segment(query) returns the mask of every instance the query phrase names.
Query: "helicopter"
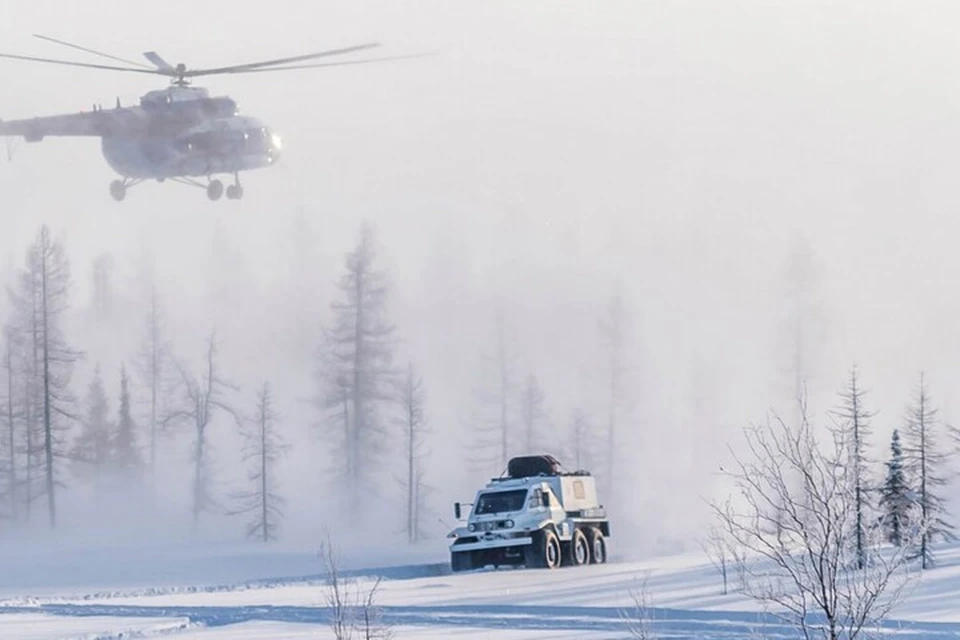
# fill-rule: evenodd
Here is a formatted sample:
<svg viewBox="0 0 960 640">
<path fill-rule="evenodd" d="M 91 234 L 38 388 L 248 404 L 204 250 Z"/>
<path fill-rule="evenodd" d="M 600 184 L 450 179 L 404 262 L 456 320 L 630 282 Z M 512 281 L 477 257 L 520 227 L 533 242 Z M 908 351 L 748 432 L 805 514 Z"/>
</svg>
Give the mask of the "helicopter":
<svg viewBox="0 0 960 640">
<path fill-rule="evenodd" d="M 108 164 L 120 177 L 110 183 L 110 195 L 119 202 L 124 200 L 129 189 L 147 180 L 171 181 L 205 189 L 208 199 L 215 201 L 226 195 L 227 199 L 238 200 L 244 196 L 239 173 L 274 166 L 282 155 L 283 141 L 277 132 L 255 117 L 241 115 L 236 102 L 228 96 L 211 96 L 206 88 L 191 85 L 194 78 L 216 75 L 256 73 L 371 63 L 425 55 L 419 54 L 323 62 L 314 62 L 319 59 L 350 54 L 378 47 L 380 43 L 368 43 L 284 58 L 227 66 L 193 69 L 182 63 L 171 65 L 153 50 L 142 54 L 150 65 L 115 56 L 44 35 L 33 34 L 38 38 L 126 65 L 91 63 L 0 53 L 0 58 L 112 71 L 164 76 L 170 79 L 169 86 L 144 93 L 136 106 L 122 106 L 118 97 L 114 107 L 105 109 L 95 104 L 91 111 L 0 122 L 0 136 L 19 137 L 28 142 L 41 142 L 46 136 L 100 137 L 102 154 Z M 215 175 L 230 174 L 234 181 L 227 188 Z"/>
</svg>

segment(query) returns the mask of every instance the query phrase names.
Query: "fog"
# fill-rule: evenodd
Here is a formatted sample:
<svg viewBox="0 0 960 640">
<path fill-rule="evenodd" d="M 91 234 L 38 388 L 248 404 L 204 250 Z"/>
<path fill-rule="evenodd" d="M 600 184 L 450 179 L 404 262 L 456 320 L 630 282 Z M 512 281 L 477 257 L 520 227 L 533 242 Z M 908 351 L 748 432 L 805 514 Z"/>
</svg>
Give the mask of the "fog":
<svg viewBox="0 0 960 640">
<path fill-rule="evenodd" d="M 942 2 L 507 2 L 239 2 L 89 3 L 17 0 L 6 9 L 0 35 L 4 52 L 86 60 L 29 37 L 36 31 L 129 58 L 152 48 L 171 61 L 210 67 L 379 40 L 384 55 L 435 52 L 433 56 L 375 65 L 211 78 L 197 85 L 236 99 L 243 113 L 260 117 L 283 135 L 286 149 L 277 167 L 244 175 L 243 201 L 209 203 L 202 191 L 170 183 L 135 186 L 121 205 L 111 200 L 106 186 L 114 178 L 94 139 L 52 139 L 13 146 L 12 162 L 0 162 L 0 279 L 9 284 L 43 222 L 66 245 L 74 280 L 65 337 L 87 355 L 74 372 L 73 391 L 82 399 L 93 368 L 99 362 L 115 409 L 118 368 L 133 358 L 144 326 L 144 273 L 155 273 L 176 357 L 198 368 L 208 333 L 216 327 L 225 375 L 242 388 L 235 401 L 249 409 L 259 382 L 273 381 L 284 434 L 295 447 L 278 469 L 287 505 L 281 542 L 308 545 L 341 523 L 333 507 L 338 490 L 314 406 L 316 353 L 343 266 L 364 221 L 376 227 L 380 262 L 391 283 L 389 311 L 401 340 L 396 361 L 418 363 L 426 383 L 431 437 L 427 469 L 434 544 L 441 549 L 455 499 L 470 499 L 486 476 L 469 470 L 476 388 L 489 383 L 495 319 L 501 312 L 515 337 L 518 378 L 535 372 L 544 391 L 555 440 L 543 442 L 543 450 L 560 450 L 574 407 L 582 407 L 599 430 L 606 423 L 605 355 L 598 324 L 618 290 L 629 318 L 623 352 L 629 403 L 620 420 L 620 475 L 600 481 L 619 487 L 614 512 L 623 545 L 642 550 L 683 545 L 698 536 L 710 515 L 704 501 L 722 492 L 715 472 L 745 425 L 765 420 L 770 409 L 790 412 L 800 363 L 815 418 L 822 422 L 855 363 L 871 393 L 877 457 L 885 457 L 890 430 L 900 425 L 922 369 L 944 420 L 956 419 L 960 307 L 956 235 L 960 87 L 949 72 L 960 48 L 954 34 L 960 7 Z M 60 539 L 175 540 L 189 538 L 189 429 L 164 437 L 161 507 L 114 502 L 111 514 L 83 502 L 79 489 L 65 488 Z M 89 110 L 92 104 L 132 103 L 165 79 L 3 61 L 0 117 L 7 119 Z M 224 417 L 211 427 L 212 456 L 224 491 L 245 482 L 233 423 Z M 114 259 L 112 305 L 105 315 L 92 311 L 92 263 L 105 253 Z M 390 536 L 402 520 L 393 469 L 384 469 L 381 518 Z M 242 540 L 244 525 L 234 517 L 210 517 L 201 534 L 209 539 Z M 144 414 L 142 385 L 134 385 L 139 418 Z M 362 538 L 381 545 L 383 536 L 373 531 Z"/>
</svg>

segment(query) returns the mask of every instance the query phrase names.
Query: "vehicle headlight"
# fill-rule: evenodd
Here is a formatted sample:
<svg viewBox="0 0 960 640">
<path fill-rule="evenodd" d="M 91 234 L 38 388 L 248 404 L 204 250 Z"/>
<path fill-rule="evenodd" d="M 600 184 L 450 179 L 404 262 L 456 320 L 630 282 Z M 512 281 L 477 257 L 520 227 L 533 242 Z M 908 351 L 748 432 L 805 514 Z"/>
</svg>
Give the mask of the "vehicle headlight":
<svg viewBox="0 0 960 640">
<path fill-rule="evenodd" d="M 507 519 L 504 524 L 505 528 L 509 529 L 514 527 L 515 525 L 514 521 Z"/>
<path fill-rule="evenodd" d="M 468 530 L 471 532 L 476 532 L 477 528 L 477 525 L 472 523 L 468 525 Z"/>
</svg>

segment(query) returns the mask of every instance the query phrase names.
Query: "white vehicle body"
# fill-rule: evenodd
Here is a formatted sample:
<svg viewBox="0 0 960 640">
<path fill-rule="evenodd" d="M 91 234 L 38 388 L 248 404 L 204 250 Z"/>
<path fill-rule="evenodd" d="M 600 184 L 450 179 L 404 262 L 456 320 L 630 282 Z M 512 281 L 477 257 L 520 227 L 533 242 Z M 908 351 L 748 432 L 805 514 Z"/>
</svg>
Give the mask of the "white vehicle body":
<svg viewBox="0 0 960 640">
<path fill-rule="evenodd" d="M 571 474 L 541 475 L 495 479 L 477 493 L 466 523 L 448 534 L 453 541 L 450 547 L 453 570 L 460 571 L 491 565 L 495 566 L 516 564 L 553 568 L 565 564 L 578 565 L 606 561 L 606 539 L 611 532 L 603 507 L 598 502 L 595 479 L 585 471 Z"/>
</svg>

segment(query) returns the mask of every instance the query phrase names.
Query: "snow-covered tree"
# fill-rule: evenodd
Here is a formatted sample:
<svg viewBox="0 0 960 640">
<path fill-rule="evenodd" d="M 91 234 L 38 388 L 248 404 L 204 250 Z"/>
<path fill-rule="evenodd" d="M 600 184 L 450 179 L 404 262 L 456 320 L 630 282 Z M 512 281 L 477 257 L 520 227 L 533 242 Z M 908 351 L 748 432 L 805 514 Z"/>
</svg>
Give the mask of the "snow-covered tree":
<svg viewBox="0 0 960 640">
<path fill-rule="evenodd" d="M 874 415 L 866 409 L 864 402 L 866 392 L 861 388 L 855 366 L 851 372 L 849 384 L 841 394 L 841 406 L 833 412 L 839 422 L 838 428 L 847 442 L 846 450 L 850 456 L 845 465 L 853 483 L 853 507 L 855 514 L 855 533 L 854 540 L 857 568 L 862 570 L 866 562 L 866 532 L 869 522 L 873 520 L 870 516 L 874 508 L 871 498 L 873 485 L 869 473 L 870 464 L 865 454 L 870 446 L 871 427 L 870 420 Z"/>
<path fill-rule="evenodd" d="M 118 418 L 116 425 L 116 431 L 113 437 L 111 455 L 111 465 L 121 478 L 129 480 L 142 472 L 142 460 L 137 441 L 137 426 L 132 414 L 129 380 L 125 364 L 121 366 Z"/>
<path fill-rule="evenodd" d="M 334 460 L 351 508 L 361 508 L 361 500 L 368 493 L 361 490 L 364 485 L 372 484 L 382 467 L 382 460 L 387 451 L 388 428 L 383 415 L 387 406 L 393 401 L 392 390 L 396 375 L 392 367 L 395 331 L 387 316 L 388 287 L 386 276 L 378 267 L 374 232 L 371 226 L 363 225 L 357 245 L 345 258 L 345 271 L 338 284 L 340 298 L 331 304 L 332 322 L 325 332 L 318 371 L 320 390 L 318 405 L 324 412 L 324 425 L 334 452 Z"/>
<path fill-rule="evenodd" d="M 61 323 L 69 302 L 70 277 L 69 264 L 62 244 L 56 240 L 46 226 L 42 226 L 29 250 L 25 266 L 21 271 L 16 289 L 11 294 L 14 312 L 11 326 L 15 332 L 24 338 L 25 347 L 20 368 L 25 379 L 26 439 L 25 496 L 28 507 L 39 494 L 46 498 L 50 527 L 56 527 L 56 490 L 59 485 L 59 459 L 65 456 L 64 432 L 74 418 L 71 411 L 74 401 L 69 390 L 73 367 L 81 355 L 69 347 L 63 335 Z M 36 494 L 33 486 L 35 469 L 42 473 L 42 484 Z"/>
<path fill-rule="evenodd" d="M 886 540 L 897 547 L 901 546 L 905 537 L 905 533 L 912 525 L 914 506 L 914 498 L 907 479 L 902 448 L 899 431 L 895 429 L 892 435 L 890 447 L 891 451 L 890 459 L 886 464 L 886 478 L 880 492 L 879 505 L 881 512 L 881 525 L 885 533 Z"/>
<path fill-rule="evenodd" d="M 88 387 L 85 402 L 85 414 L 81 422 L 81 430 L 70 452 L 70 457 L 75 475 L 85 481 L 95 485 L 99 489 L 103 489 L 101 482 L 111 460 L 114 427 L 110 419 L 110 409 L 98 363 L 95 369 L 93 377 Z"/>
<path fill-rule="evenodd" d="M 243 460 L 249 465 L 248 478 L 252 488 L 237 495 L 240 503 L 236 513 L 249 514 L 251 518 L 246 529 L 247 537 L 259 539 L 266 543 L 276 539 L 285 501 L 279 494 L 275 477 L 275 466 L 288 448 L 278 430 L 278 416 L 275 412 L 273 394 L 268 382 L 264 382 L 257 394 L 255 416 L 245 421 L 243 432 L 244 437 Z"/>
<path fill-rule="evenodd" d="M 747 430 L 744 457 L 738 456 L 724 474 L 734 485 L 733 495 L 725 502 L 714 506 L 743 593 L 798 631 L 806 639 L 845 640 L 859 637 L 878 626 L 902 598 L 910 578 L 908 546 L 880 552 L 879 527 L 867 529 L 868 560 L 862 570 L 850 570 L 857 562 L 855 493 L 853 478 L 846 470 L 844 461 L 850 459 L 849 440 L 840 433 L 830 433 L 831 438 L 818 441 L 801 405 L 799 425 L 790 425 L 779 419 Z M 784 515 L 778 523 L 775 518 L 778 513 Z"/>
<path fill-rule="evenodd" d="M 903 452 L 907 468 L 914 480 L 913 488 L 920 513 L 920 525 L 923 531 L 918 552 L 924 570 L 930 568 L 933 563 L 932 543 L 936 540 L 952 540 L 954 527 L 947 519 L 948 515 L 945 501 L 939 490 L 947 484 L 943 471 L 948 457 L 939 449 L 939 426 L 938 410 L 934 407 L 928 392 L 924 375 L 922 373 L 914 401 L 908 410 L 907 421 L 907 442 Z"/>
<path fill-rule="evenodd" d="M 424 483 L 424 472 L 423 463 L 426 452 L 425 440 L 428 433 L 427 422 L 425 411 L 426 393 L 422 379 L 417 373 L 413 365 L 409 364 L 406 374 L 401 383 L 399 396 L 402 413 L 401 423 L 404 435 L 404 448 L 407 465 L 404 483 L 406 491 L 406 532 L 410 543 L 418 542 L 422 534 L 426 487 Z"/>
<path fill-rule="evenodd" d="M 535 375 L 529 374 L 522 390 L 520 401 L 520 411 L 522 422 L 525 451 L 530 455 L 542 450 L 545 444 L 543 439 L 546 434 L 546 424 L 548 416 L 545 404 L 545 396 Z M 559 442 L 550 442 L 549 448 L 559 447 Z"/>
</svg>

